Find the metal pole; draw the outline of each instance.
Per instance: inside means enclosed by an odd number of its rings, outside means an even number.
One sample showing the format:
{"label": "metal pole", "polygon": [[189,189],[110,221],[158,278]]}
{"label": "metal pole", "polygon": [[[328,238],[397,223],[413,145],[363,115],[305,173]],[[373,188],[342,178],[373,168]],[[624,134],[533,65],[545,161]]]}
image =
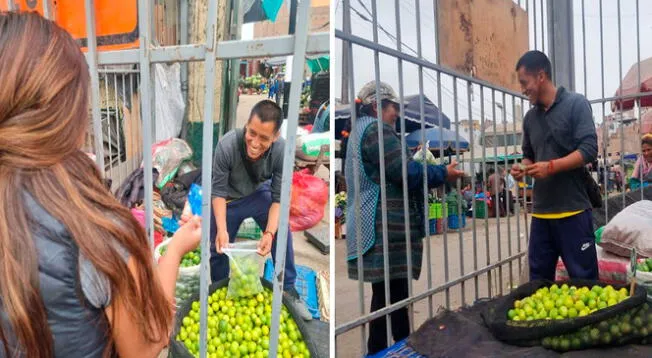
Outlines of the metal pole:
{"label": "metal pole", "polygon": [[[638,91],[640,91],[641,75],[641,69],[640,64],[641,60],[640,51],[640,43],[641,45],[640,36],[640,21],[639,4],[639,0],[636,0],[636,16],[637,50],[637,87],[639,87]],[[640,106],[640,99],[636,101],[637,112],[637,116],[639,124],[639,128],[643,129],[642,128],[642,124]],[[643,185],[640,185],[640,190],[641,200],[644,200],[644,196]],[[639,173],[642,173],[642,161],[639,169]]]}
{"label": "metal pole", "polygon": [[[423,66],[418,66],[419,88],[419,94],[420,98],[419,103],[420,113],[421,135],[422,152],[424,160],[423,163],[423,182],[424,212],[424,225],[426,252],[427,278],[427,283],[429,290],[432,286],[431,243],[429,223],[428,187],[427,164],[425,160],[426,156],[425,129],[425,119],[423,93],[424,93],[423,82]],[[422,48],[420,10],[420,0],[416,0],[415,17],[417,40],[417,57],[422,58]],[[432,295],[428,299],[428,306],[429,318],[433,317]],[[408,266],[408,271],[412,270],[412,266]]]}
{"label": "metal pole", "polygon": [[202,151],[202,227],[201,250],[200,279],[200,357],[207,358],[207,343],[208,287],[210,283],[209,263],[210,259],[210,241],[215,238],[210,237],[211,216],[212,162],[213,136],[214,98],[216,57],[217,45],[217,23],[218,9],[217,0],[209,0],[207,12],[206,35],[206,53],[204,61],[205,81]]}
{"label": "metal pole", "polygon": [[[447,205],[445,200],[446,196],[446,187],[445,184],[442,188],[443,197],[442,200],[442,223],[444,247],[444,278],[447,283],[449,280],[449,269],[448,246],[447,223],[448,211]],[[439,122],[439,129],[443,128],[442,96],[441,72],[437,70],[437,84],[438,86],[437,97],[439,113],[438,112]],[[444,165],[444,158],[445,148],[443,138],[443,130],[440,130],[440,149],[439,153],[440,159],[440,163]],[[446,287],[445,294],[446,308],[450,309],[450,289]]]}
{"label": "metal pole", "polygon": [[[349,57],[350,55],[348,43],[342,40],[342,58],[341,62],[342,66],[341,75],[342,80],[341,97],[342,104],[348,104],[349,98],[349,86],[348,79],[350,75],[349,70]],[[346,33],[351,33],[351,16],[350,11],[344,11],[347,9],[343,9],[343,31]],[[397,27],[397,36],[399,40],[397,41],[399,51],[401,46],[400,37],[400,27]],[[397,12],[397,20],[398,22],[400,17]],[[400,58],[398,63],[401,63]]]}
{"label": "metal pole", "polygon": [[[188,22],[188,0],[179,0],[180,4],[179,9],[179,22],[180,44],[185,46],[188,42],[189,35]],[[184,101],[187,105],[188,99],[188,62],[181,62],[181,88],[183,95]],[[185,115],[187,121],[187,107]]]}
{"label": "metal pole", "polygon": [[[472,222],[473,257],[473,267],[474,273],[478,268],[477,241],[476,222],[477,212],[476,214],[475,195],[476,181],[474,155],[474,147],[475,143],[474,138],[474,122],[472,114],[472,108],[471,93],[473,89],[473,85],[472,82],[467,82],[467,101],[468,107],[469,129],[470,139],[469,137],[471,172],[471,191],[473,194],[471,202]],[[477,275],[474,279],[474,286],[475,300],[477,301],[479,294],[479,279]]]}
{"label": "metal pole", "polygon": [[[230,129],[235,127],[237,122],[238,91],[239,81],[239,70],[240,58],[230,60],[231,71],[229,91],[229,113],[228,128]],[[233,19],[235,19],[235,39],[240,39],[244,15],[241,1],[237,1],[234,3],[233,14]],[[220,135],[225,131],[224,129],[223,120],[220,120]],[[222,118],[226,118],[226,116],[222,116]]]}
{"label": "metal pole", "polygon": [[[362,258],[362,251],[361,236],[362,234],[361,225],[355,225],[356,251],[356,261],[358,276],[359,307],[361,316],[365,316],[364,272]],[[350,138],[358,138],[359,136],[356,122],[357,118],[355,98],[354,75],[354,70],[352,56],[347,58],[350,75],[347,79],[349,85],[351,120],[351,134]],[[356,224],[360,222],[361,205],[359,196],[360,190],[360,169],[359,160],[352,160],[354,184],[354,190],[356,194],[354,203],[355,220]],[[367,345],[366,330],[363,323],[360,330],[361,336],[361,345],[363,354],[366,354]],[[351,9],[349,0],[343,0],[343,11],[350,14]],[[352,54],[352,42],[343,40],[347,44],[348,52]],[[350,15],[344,19],[348,20],[347,29],[351,31]]]}
{"label": "metal pole", "polygon": [[[621,99],[618,106],[618,111],[620,135],[620,150],[619,167],[622,172],[621,179],[621,189],[622,207],[625,208],[625,182],[624,159],[624,128],[622,108],[623,101]],[[618,36],[618,51],[619,65],[618,69],[619,77],[619,87],[622,91],[623,78],[622,71],[622,50],[621,17],[621,1],[617,0],[617,14]]]}
{"label": "metal pole", "polygon": [[[484,97],[484,86],[480,85],[480,89],[481,121],[480,128],[481,126],[482,148],[482,193],[486,195],[487,191],[487,181],[486,150],[487,143],[486,143],[485,120]],[[486,265],[490,265],[491,261],[490,254],[489,225],[488,199],[485,196],[485,214],[484,221],[486,252]],[[492,291],[492,287],[491,283],[492,279],[492,272],[491,270],[487,272],[488,296],[493,298]]]}
{"label": "metal pole", "polygon": [[[458,222],[458,229],[457,227],[458,235],[459,251],[460,265],[460,275],[464,276],[464,254],[463,245],[462,222],[461,187],[461,179],[456,179],[457,203],[457,211],[455,215]],[[455,159],[459,164],[459,154],[460,150],[459,143],[459,126],[458,99],[457,78],[453,76],[453,96],[454,110],[455,132]],[[461,300],[462,305],[466,305],[465,296],[465,281],[460,282]]]}
{"label": "metal pole", "polygon": [[[604,130],[603,135],[603,157],[605,169],[604,172],[604,190],[606,194],[604,198],[605,216],[607,221],[609,220],[608,199],[609,194],[608,189],[608,165],[606,149],[609,141],[607,127],[605,120],[605,103],[602,101],[602,121]],[[601,0],[599,2],[600,35],[600,53],[604,55],[603,31],[604,33],[603,24],[603,1]],[[604,69],[604,56],[600,56],[601,66],[601,90],[602,98],[605,98]]]}
{"label": "metal pole", "polygon": [[[408,285],[408,296],[411,297],[413,293],[412,257],[411,234],[408,194],[407,171],[407,164],[408,160],[407,153],[407,146],[405,138],[404,94],[403,71],[403,64],[402,59],[398,59],[399,92],[400,104],[400,125],[401,151],[402,163],[401,167],[402,173],[403,204],[404,216],[404,222],[406,233],[406,248],[407,254],[406,261],[408,269],[407,271]],[[400,11],[400,5],[399,0],[395,0],[397,39],[397,48],[400,52],[402,49]],[[414,305],[408,306],[410,322],[410,332],[414,331]]]}
{"label": "metal pole", "polygon": [[[380,166],[381,208],[382,228],[384,276],[385,307],[391,304],[390,290],[389,263],[389,248],[387,214],[386,176],[384,159],[385,155],[384,146],[384,123],[382,120],[382,110],[381,101],[377,99],[380,92],[380,72],[379,55],[378,51],[374,51],[374,63],[376,86],[376,108],[377,114],[379,150]],[[378,28],[377,9],[376,2],[372,2],[373,32],[373,42],[378,44]],[[391,347],[391,316],[386,314],[386,331],[387,345]]]}
{"label": "metal pole", "polygon": [[86,29],[88,41],[87,45],[88,51],[88,55],[87,60],[89,68],[91,91],[91,100],[93,124],[94,143],[96,158],[96,163],[103,178],[105,175],[105,171],[102,128],[101,121],[101,115],[99,105],[100,96],[99,85],[99,79],[97,61],[97,43],[95,27],[95,9],[93,0],[85,0]]}
{"label": "metal pole", "polygon": [[[289,230],[289,213],[290,191],[292,183],[292,173],[294,165],[296,137],[298,122],[301,90],[300,81],[290,88],[290,94],[285,151],[283,161],[283,170],[280,205],[281,203],[279,226],[277,236],[276,259],[273,286],[272,317],[270,331],[270,344],[269,357],[277,357],[280,317],[287,243],[287,237]],[[292,78],[296,81],[302,78],[307,43],[308,23],[310,12],[310,0],[303,0],[299,5],[298,11],[297,30],[295,37],[292,72]]]}
{"label": "metal pole", "polygon": [[[493,188],[496,197],[499,180],[498,181],[497,155],[497,131],[496,124],[497,120],[496,113],[496,109],[495,90],[492,90],[492,110],[493,132],[494,162],[494,168],[495,172]],[[497,241],[498,259],[501,260],[502,256],[502,244],[500,219],[499,198],[494,197],[492,201],[497,225]],[[503,270],[502,265],[498,267],[499,275],[498,279],[499,285],[499,291],[502,296],[503,292]]]}
{"label": "metal pole", "polygon": [[574,36],[570,35],[574,33],[573,20],[573,7],[572,0],[547,1],[548,35],[550,56],[552,61],[553,73],[554,82],[558,85],[563,86],[571,91],[575,91],[574,62]]}

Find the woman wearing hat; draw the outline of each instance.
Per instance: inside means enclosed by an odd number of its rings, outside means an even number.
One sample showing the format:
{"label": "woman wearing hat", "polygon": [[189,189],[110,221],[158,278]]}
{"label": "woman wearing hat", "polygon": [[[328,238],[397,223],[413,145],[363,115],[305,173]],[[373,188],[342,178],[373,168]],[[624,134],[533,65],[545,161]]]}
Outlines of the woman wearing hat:
{"label": "woman wearing hat", "polygon": [[[345,168],[347,191],[347,250],[348,272],[351,279],[358,280],[358,243],[361,247],[362,273],[363,280],[372,284],[371,312],[385,307],[382,209],[380,179],[380,156],[378,134],[378,116],[382,121],[386,195],[389,272],[390,302],[395,303],[408,297],[408,270],[412,270],[412,277],[418,280],[421,268],[424,232],[423,165],[407,157],[407,193],[403,192],[401,140],[395,129],[400,107],[395,91],[389,85],[380,82],[378,94],[376,82],[369,82],[359,91],[357,102],[357,114],[348,143]],[[456,168],[457,163],[453,161],[450,165],[427,165],[427,187],[433,188],[461,177],[465,174]],[[370,334],[368,342],[368,353],[372,354],[387,348],[386,319],[382,317],[370,322]],[[395,341],[399,341],[409,336],[409,321],[406,307],[391,313],[392,334]],[[410,235],[412,267],[407,267],[407,255],[406,234],[409,230]],[[409,196],[409,228],[405,226],[404,195]],[[354,184],[354,172],[359,169],[359,193]],[[355,203],[356,197],[360,202],[359,213]],[[378,100],[381,105],[381,113],[377,113]]]}

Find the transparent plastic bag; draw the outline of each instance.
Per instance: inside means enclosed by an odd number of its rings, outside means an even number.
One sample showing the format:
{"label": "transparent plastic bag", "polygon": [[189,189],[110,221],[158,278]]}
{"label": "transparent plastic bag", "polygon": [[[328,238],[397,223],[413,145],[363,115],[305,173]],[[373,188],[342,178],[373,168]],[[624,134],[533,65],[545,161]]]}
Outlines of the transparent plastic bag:
{"label": "transparent plastic bag", "polygon": [[229,258],[230,271],[227,298],[233,298],[246,297],[258,294],[264,290],[260,280],[260,275],[262,268],[263,261],[261,256],[256,252],[257,242],[242,242],[233,244],[222,250]]}
{"label": "transparent plastic bag", "polygon": [[[184,267],[179,267],[178,275],[176,281],[175,296],[178,306],[191,297],[194,293],[199,291],[200,277],[200,264]],[[171,238],[164,241],[155,248],[155,262],[158,262],[163,255],[164,257],[167,247],[173,238]]]}

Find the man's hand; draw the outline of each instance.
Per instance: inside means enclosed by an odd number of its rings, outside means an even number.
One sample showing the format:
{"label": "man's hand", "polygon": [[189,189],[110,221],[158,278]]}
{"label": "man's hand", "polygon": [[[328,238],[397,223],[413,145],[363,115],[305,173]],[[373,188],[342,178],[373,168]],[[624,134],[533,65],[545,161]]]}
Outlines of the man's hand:
{"label": "man's hand", "polygon": [[223,252],[223,248],[227,247],[229,243],[229,235],[227,229],[222,229],[224,230],[218,230],[218,233],[216,239],[216,252],[222,254]]}
{"label": "man's hand", "polygon": [[258,248],[257,253],[262,256],[266,256],[271,251],[272,243],[274,236],[273,234],[269,232],[265,232],[261,238],[258,244]]}
{"label": "man's hand", "polygon": [[536,179],[540,179],[545,178],[552,174],[552,173],[549,172],[549,165],[550,165],[548,161],[542,161],[527,166],[526,169],[526,173]]}
{"label": "man's hand", "polygon": [[510,173],[514,178],[514,179],[518,181],[522,180],[526,173],[521,164],[515,163],[512,167]]}
{"label": "man's hand", "polygon": [[456,181],[459,177],[460,178],[464,177],[465,173],[463,171],[456,169],[456,168],[458,164],[456,160],[452,160],[450,164],[448,165],[447,166],[447,178],[446,176],[447,181],[452,182]]}

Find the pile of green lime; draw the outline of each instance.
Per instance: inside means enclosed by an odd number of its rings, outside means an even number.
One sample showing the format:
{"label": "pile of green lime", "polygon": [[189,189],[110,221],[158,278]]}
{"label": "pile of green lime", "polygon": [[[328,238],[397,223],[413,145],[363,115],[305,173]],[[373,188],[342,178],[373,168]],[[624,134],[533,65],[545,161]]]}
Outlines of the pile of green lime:
{"label": "pile of green lime", "polygon": [[586,326],[574,333],[551,337],[546,337],[541,341],[543,347],[560,351],[564,351],[582,349],[602,345],[618,345],[633,341],[631,339],[640,338],[642,344],[647,344],[646,338],[652,333],[652,314],[649,304],[645,303],[640,307],[633,308],[627,312],[596,324]]}
{"label": "pile of green lime", "polygon": [[247,297],[255,295],[263,291],[263,287],[260,281],[259,274],[260,269],[258,256],[255,254],[229,258],[230,266],[230,277],[228,289],[228,298],[243,297]]}
{"label": "pile of green lime", "polygon": [[[182,258],[180,266],[183,267],[190,267],[199,265],[201,260],[201,251],[200,247],[198,247],[192,251],[185,254]],[[160,251],[161,256],[163,256],[167,250],[167,245],[161,248]]]}
{"label": "pile of green lime", "polygon": [[512,309],[509,310],[507,314],[509,320],[520,321],[543,320],[556,320],[586,316],[596,311],[619,303],[625,300],[629,297],[629,292],[624,288],[617,290],[610,285],[603,287],[596,285],[590,288],[584,287],[569,286],[565,283],[560,286],[554,284],[549,287],[544,287],[539,289],[532,295],[521,300],[516,300]]}
{"label": "pile of green lime", "polygon": [[648,258],[649,259],[641,260],[640,259],[637,265],[637,271],[650,272],[652,272],[652,259]]}
{"label": "pile of green lime", "polygon": [[[207,346],[208,358],[221,357],[243,357],[255,358],[268,357],[272,308],[271,304],[272,298],[270,290],[266,289],[254,296],[249,298],[227,299],[227,287],[218,289],[208,297]],[[294,358],[299,357],[310,357],[310,353],[296,324],[285,307],[282,307],[280,318],[278,350],[278,357]],[[175,339],[183,344],[194,357],[199,357],[199,342],[200,302],[194,301],[190,312],[183,319],[181,327]]]}

